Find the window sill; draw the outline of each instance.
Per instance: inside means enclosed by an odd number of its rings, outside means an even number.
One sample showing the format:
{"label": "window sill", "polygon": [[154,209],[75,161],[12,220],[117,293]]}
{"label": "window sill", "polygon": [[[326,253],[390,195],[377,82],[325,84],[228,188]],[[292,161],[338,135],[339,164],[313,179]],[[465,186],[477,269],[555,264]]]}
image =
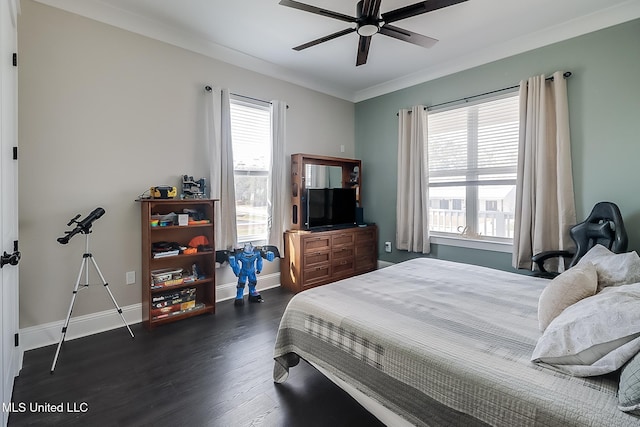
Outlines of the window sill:
{"label": "window sill", "polygon": [[513,245],[511,243],[507,243],[484,240],[459,237],[455,237],[431,235],[429,240],[434,244],[461,247],[473,249],[486,250],[498,252],[511,253]]}

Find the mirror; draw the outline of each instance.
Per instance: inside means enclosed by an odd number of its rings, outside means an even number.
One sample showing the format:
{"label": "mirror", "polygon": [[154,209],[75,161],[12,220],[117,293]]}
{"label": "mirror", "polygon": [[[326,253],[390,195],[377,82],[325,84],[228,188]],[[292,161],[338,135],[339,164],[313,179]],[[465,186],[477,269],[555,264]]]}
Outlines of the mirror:
{"label": "mirror", "polygon": [[342,167],[338,166],[331,166],[312,164],[305,164],[305,188],[343,188],[342,177]]}

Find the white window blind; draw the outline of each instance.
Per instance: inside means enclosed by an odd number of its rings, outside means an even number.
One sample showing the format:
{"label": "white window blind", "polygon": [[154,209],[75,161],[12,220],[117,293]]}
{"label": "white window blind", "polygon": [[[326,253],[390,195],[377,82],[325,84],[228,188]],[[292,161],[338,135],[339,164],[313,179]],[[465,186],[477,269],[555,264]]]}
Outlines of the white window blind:
{"label": "white window blind", "polygon": [[501,239],[511,239],[513,235],[513,209],[515,202],[515,188],[518,153],[519,112],[517,92],[496,99],[486,100],[447,110],[431,112],[428,119],[428,142],[430,230],[436,232],[464,234],[473,237],[485,237]]}
{"label": "white window blind", "polygon": [[268,234],[268,187],[270,176],[271,153],[270,130],[271,122],[269,106],[236,99],[232,99],[230,104],[235,184],[238,239],[239,243],[250,242],[257,244],[265,244]]}

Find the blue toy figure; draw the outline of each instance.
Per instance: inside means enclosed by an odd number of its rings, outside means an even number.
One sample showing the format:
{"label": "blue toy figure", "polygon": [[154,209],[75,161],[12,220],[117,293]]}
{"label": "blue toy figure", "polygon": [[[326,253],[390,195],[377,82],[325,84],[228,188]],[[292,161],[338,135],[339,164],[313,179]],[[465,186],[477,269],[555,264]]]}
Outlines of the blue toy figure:
{"label": "blue toy figure", "polygon": [[240,306],[244,304],[243,296],[245,285],[248,279],[249,289],[248,301],[251,303],[263,303],[263,299],[256,289],[257,281],[256,275],[261,273],[263,263],[262,259],[264,258],[271,262],[275,259],[276,254],[270,250],[255,248],[251,243],[247,243],[242,250],[238,250],[233,253],[228,253],[228,262],[234,273],[238,277],[237,288],[237,294],[233,305]]}

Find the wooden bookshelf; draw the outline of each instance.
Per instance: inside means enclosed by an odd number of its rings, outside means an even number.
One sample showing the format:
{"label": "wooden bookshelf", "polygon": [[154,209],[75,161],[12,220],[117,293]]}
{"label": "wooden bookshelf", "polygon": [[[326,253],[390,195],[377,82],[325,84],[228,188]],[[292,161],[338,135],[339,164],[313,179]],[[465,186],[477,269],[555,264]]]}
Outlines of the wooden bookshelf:
{"label": "wooden bookshelf", "polygon": [[[202,314],[215,312],[215,275],[214,204],[217,200],[209,199],[145,199],[139,201],[141,206],[142,254],[142,322],[150,330],[157,326]],[[195,307],[154,316],[153,300],[169,294],[187,290],[195,288]],[[197,236],[203,236],[207,239],[210,250],[159,257],[154,257],[153,250],[154,243],[163,242],[174,242],[186,248],[190,241]],[[186,209],[197,212],[209,223],[191,223],[187,225],[152,225],[152,220],[159,215],[182,214]],[[160,270],[182,270],[182,275],[187,281],[160,288],[158,284],[154,284],[152,272]],[[195,264],[203,276],[194,280],[191,276]],[[168,279],[169,283],[177,282],[177,279]]]}

